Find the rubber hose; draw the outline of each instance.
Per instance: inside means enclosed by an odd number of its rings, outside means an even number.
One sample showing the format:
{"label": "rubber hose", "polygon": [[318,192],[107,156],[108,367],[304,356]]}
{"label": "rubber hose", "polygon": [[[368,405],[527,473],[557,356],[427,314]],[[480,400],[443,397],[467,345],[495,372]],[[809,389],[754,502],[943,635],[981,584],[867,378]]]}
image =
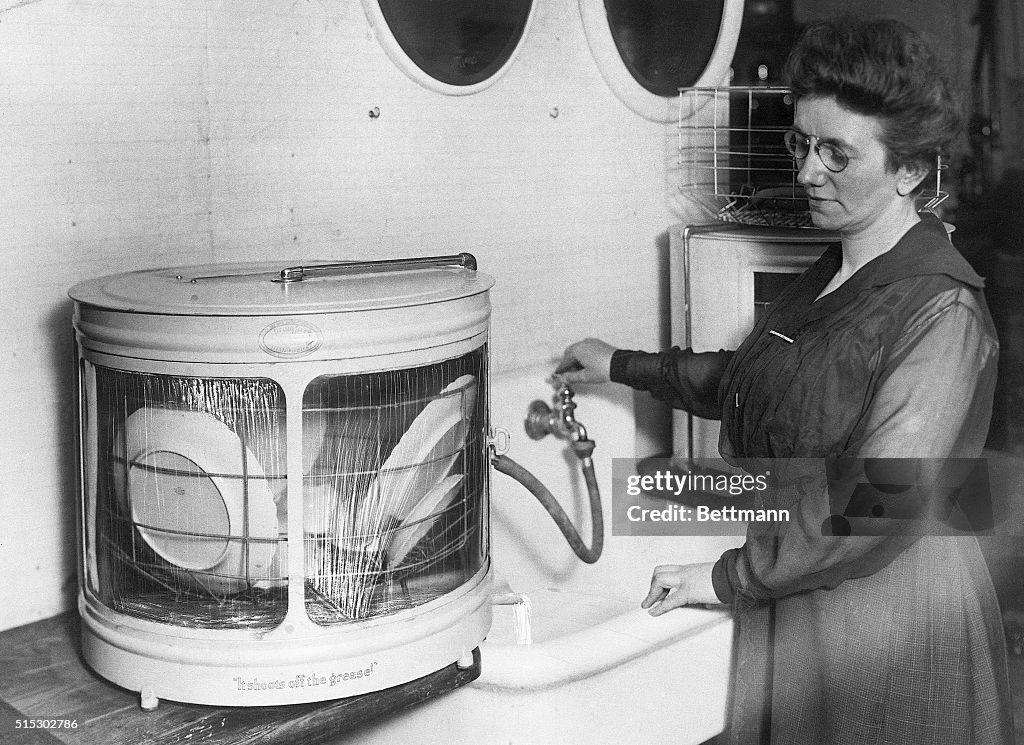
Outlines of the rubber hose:
{"label": "rubber hose", "polygon": [[588,457],[582,458],[582,468],[588,491],[591,511],[592,533],[591,547],[586,546],[573,523],[560,504],[546,487],[532,473],[515,461],[504,455],[496,455],[491,459],[495,469],[513,478],[521,484],[538,499],[552,518],[576,555],[582,561],[589,564],[595,563],[602,555],[604,534],[603,514],[599,490],[592,460]]}

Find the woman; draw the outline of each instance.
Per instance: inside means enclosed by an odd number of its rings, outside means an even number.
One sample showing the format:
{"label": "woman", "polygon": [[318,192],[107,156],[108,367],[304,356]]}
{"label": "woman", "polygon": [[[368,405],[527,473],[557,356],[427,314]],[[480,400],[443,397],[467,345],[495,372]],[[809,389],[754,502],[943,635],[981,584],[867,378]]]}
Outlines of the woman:
{"label": "woman", "polygon": [[[939,219],[916,212],[914,199],[940,154],[950,150],[960,125],[946,79],[922,40],[902,23],[845,19],[810,25],[789,58],[788,72],[797,100],[793,130],[785,135],[816,226],[838,232],[842,239],[780,296],[738,350],[703,354],[675,348],[658,354],[620,350],[592,338],[569,347],[556,375],[567,383],[612,381],[625,383],[699,415],[722,420],[721,453],[734,462],[769,459],[782,464],[813,458],[841,464],[876,459],[923,468],[934,459],[979,457],[989,423],[998,345],[981,292],[983,282],[953,248]],[[782,474],[769,505],[790,507],[796,517],[782,525],[748,527],[746,542],[713,563],[656,567],[644,606],[655,616],[682,605],[719,602],[733,605],[739,631],[729,741],[803,744],[1009,743],[1013,737],[1004,643],[996,597],[975,537],[831,534],[829,493]]]}

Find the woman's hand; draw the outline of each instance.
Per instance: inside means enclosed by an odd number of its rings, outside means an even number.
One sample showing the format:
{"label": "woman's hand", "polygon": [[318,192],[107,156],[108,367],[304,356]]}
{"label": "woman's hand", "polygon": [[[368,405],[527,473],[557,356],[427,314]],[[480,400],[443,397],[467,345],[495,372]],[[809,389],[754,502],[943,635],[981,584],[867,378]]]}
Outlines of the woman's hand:
{"label": "woman's hand", "polygon": [[715,592],[712,581],[712,570],[715,563],[696,563],[683,565],[660,565],[654,569],[649,594],[641,603],[642,608],[649,609],[650,615],[659,616],[672,609],[686,605],[703,604],[721,604]]}
{"label": "woman's hand", "polygon": [[578,383],[605,383],[610,381],[611,358],[616,348],[598,339],[587,338],[568,347],[565,351],[562,359],[553,376],[554,382],[572,385]]}

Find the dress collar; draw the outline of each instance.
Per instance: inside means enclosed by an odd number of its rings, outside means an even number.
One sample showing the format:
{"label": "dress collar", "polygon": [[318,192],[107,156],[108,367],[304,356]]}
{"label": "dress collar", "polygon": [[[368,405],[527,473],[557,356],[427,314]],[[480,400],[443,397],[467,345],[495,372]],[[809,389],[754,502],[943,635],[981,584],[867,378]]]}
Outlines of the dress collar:
{"label": "dress collar", "polygon": [[882,286],[906,278],[928,275],[944,275],[978,290],[984,288],[984,281],[950,242],[943,222],[932,213],[920,213],[921,220],[905,233],[893,248],[869,262],[860,271],[865,272],[868,286]]}
{"label": "dress collar", "polygon": [[893,248],[869,261],[835,290],[819,299],[818,295],[840,268],[842,257],[841,244],[831,244],[819,259],[806,273],[793,299],[802,310],[805,322],[827,317],[850,305],[861,292],[872,288],[885,286],[910,277],[945,275],[978,291],[984,287],[984,281],[951,244],[942,221],[930,213],[921,213],[921,221],[908,230]]}
{"label": "dress collar", "polygon": [[[872,287],[884,286],[907,278],[931,275],[944,275],[980,291],[984,286],[984,281],[949,241],[944,224],[932,213],[921,213],[921,220],[907,231],[891,249],[869,261],[837,289],[821,300],[833,297],[849,297],[849,293]],[[841,265],[842,251],[840,244],[832,244],[814,266],[816,281],[811,284],[818,285],[815,295],[827,284]]]}

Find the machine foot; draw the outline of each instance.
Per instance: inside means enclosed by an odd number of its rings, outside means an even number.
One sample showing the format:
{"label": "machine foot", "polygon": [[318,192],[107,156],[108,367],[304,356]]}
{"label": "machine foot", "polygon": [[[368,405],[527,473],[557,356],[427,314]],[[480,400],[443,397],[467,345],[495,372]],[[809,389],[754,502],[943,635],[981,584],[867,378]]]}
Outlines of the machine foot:
{"label": "machine foot", "polygon": [[153,711],[159,707],[159,699],[156,695],[152,687],[146,686],[140,691],[140,708],[144,711]]}

